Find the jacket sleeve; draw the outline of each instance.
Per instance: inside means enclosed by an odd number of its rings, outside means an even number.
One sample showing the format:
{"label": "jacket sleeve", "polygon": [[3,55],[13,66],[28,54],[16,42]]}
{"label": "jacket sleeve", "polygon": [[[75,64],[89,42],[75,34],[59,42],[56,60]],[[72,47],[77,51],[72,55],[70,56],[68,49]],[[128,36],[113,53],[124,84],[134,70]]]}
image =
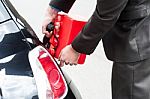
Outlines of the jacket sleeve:
{"label": "jacket sleeve", "polygon": [[51,6],[64,12],[68,13],[72,6],[75,1],[76,0],[50,0],[52,1],[48,4]]}
{"label": "jacket sleeve", "polygon": [[93,53],[95,49],[99,42],[102,38],[114,25],[118,19],[121,13],[125,7],[128,1],[129,0],[97,0],[97,3],[96,8],[93,14],[87,23],[79,34],[72,43],[72,47],[78,52],[86,54],[89,54]]}

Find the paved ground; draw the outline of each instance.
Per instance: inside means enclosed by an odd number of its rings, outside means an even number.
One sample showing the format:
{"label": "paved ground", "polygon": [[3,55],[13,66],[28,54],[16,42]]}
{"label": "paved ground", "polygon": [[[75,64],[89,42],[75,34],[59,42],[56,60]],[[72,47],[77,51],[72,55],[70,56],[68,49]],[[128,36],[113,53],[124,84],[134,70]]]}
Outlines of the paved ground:
{"label": "paved ground", "polygon": [[[110,85],[111,81],[111,73],[112,63],[106,59],[105,55],[103,50],[102,43],[100,43],[93,54],[87,57],[86,61],[84,65],[72,66],[73,67],[68,66],[64,66],[63,69],[64,70],[69,74],[75,83],[81,94],[83,98],[84,99],[111,99],[111,89]],[[41,39],[42,36],[41,31],[41,25],[43,18],[44,12],[46,8],[48,5],[49,0],[38,0],[40,1],[34,0],[11,0],[21,14],[22,15],[24,16],[31,25]],[[79,15],[83,17],[87,20],[91,15],[94,10],[95,6],[96,0],[77,0],[73,7],[69,13],[71,15]]]}

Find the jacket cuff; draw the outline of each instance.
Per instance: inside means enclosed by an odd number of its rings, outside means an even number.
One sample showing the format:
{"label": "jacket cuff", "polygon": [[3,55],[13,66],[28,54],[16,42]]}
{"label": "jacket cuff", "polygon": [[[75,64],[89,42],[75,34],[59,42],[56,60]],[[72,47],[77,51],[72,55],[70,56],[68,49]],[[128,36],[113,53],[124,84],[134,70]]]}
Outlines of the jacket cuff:
{"label": "jacket cuff", "polygon": [[52,1],[48,4],[51,6],[64,12],[68,13],[72,6],[75,1],[76,0],[50,0]]}
{"label": "jacket cuff", "polygon": [[50,7],[58,12],[62,11],[60,10],[62,9],[59,9],[55,7],[54,7],[51,5]]}
{"label": "jacket cuff", "polygon": [[93,50],[94,51],[90,50],[92,51],[88,51],[85,49],[81,49],[80,46],[79,46],[73,42],[71,45],[74,50],[79,53],[89,55],[95,51]]}

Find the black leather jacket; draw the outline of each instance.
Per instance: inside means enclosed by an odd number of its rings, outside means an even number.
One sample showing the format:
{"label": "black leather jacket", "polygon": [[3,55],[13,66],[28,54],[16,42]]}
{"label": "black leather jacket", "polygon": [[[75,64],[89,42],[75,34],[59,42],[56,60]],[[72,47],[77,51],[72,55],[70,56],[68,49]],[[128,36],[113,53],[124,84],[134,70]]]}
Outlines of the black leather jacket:
{"label": "black leather jacket", "polygon": [[[133,62],[142,60],[150,57],[150,5],[150,0],[97,0],[97,3],[96,8],[93,14],[81,32],[72,43],[73,48],[77,51],[81,53],[90,54],[93,52],[101,39],[103,40],[104,50],[105,48],[106,55],[110,60],[118,62]],[[65,12],[68,12],[75,0],[51,0],[50,5],[57,8],[61,9]]]}

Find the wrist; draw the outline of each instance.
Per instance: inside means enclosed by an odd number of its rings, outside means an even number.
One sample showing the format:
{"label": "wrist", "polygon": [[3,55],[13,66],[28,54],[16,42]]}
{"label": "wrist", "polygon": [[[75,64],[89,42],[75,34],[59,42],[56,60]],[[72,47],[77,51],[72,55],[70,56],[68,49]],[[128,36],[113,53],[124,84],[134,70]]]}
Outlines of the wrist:
{"label": "wrist", "polygon": [[48,18],[50,18],[55,19],[59,11],[55,9],[50,6],[49,6],[46,11],[45,17]]}
{"label": "wrist", "polygon": [[76,53],[79,54],[81,54],[75,50],[70,43],[71,50]]}
{"label": "wrist", "polygon": [[49,5],[51,8],[58,12],[62,11],[58,8],[52,5]]}

